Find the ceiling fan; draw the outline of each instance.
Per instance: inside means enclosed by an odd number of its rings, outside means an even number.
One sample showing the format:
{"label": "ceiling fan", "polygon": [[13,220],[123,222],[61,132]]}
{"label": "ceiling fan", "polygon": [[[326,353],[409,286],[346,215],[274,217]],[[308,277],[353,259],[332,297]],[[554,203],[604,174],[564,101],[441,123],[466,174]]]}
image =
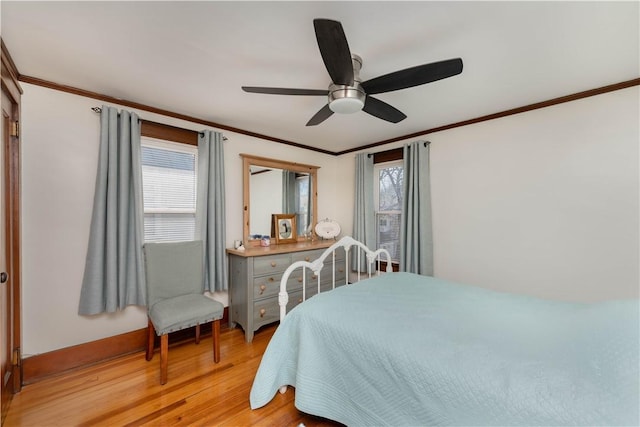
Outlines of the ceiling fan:
{"label": "ceiling fan", "polygon": [[362,110],[375,117],[394,123],[404,120],[407,116],[396,108],[370,95],[394,91],[428,83],[450,77],[461,73],[463,66],[462,60],[457,58],[421,65],[394,72],[362,82],[359,75],[363,60],[357,55],[351,54],[344,31],[340,22],[327,19],[313,19],[316,37],[322,58],[332,82],[327,90],[265,87],[243,86],[244,91],[254,93],[285,95],[293,95],[328,96],[328,103],[310,119],[306,126],[318,125],[335,113],[352,113]]}

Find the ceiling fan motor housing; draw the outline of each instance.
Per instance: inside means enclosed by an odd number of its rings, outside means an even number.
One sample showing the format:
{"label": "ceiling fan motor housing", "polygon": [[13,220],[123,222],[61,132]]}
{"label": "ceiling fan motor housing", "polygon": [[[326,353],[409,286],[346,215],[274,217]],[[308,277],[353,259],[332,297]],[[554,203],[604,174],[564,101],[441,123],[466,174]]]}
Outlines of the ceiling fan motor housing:
{"label": "ceiling fan motor housing", "polygon": [[329,97],[329,108],[336,113],[355,113],[363,109],[366,95],[362,89],[359,82],[355,82],[354,86],[338,85],[330,85],[328,99]]}
{"label": "ceiling fan motor housing", "polygon": [[330,84],[328,94],[328,101],[329,107],[333,112],[345,114],[359,112],[364,106],[366,95],[360,83],[361,83],[359,72],[362,66],[362,60],[358,55],[352,54],[352,60],[354,81],[352,86],[337,84]]}

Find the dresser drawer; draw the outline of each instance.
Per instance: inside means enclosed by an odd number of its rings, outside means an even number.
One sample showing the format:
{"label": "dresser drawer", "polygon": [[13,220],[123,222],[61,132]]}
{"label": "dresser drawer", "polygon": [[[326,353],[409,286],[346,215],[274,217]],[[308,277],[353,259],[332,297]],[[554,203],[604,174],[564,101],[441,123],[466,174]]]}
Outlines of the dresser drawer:
{"label": "dresser drawer", "polygon": [[[335,257],[336,261],[340,260],[344,260],[346,255],[344,248],[339,248],[333,253],[335,253]],[[352,248],[350,251],[350,253],[355,250],[357,250],[357,248],[353,247]],[[329,261],[333,258],[330,256],[324,261]]]}
{"label": "dresser drawer", "polygon": [[[253,291],[254,299],[261,299],[273,296],[277,296],[279,292],[283,273],[278,273],[270,275],[255,277],[253,281]],[[292,272],[287,281],[287,291],[302,289],[302,270],[297,271]]]}
{"label": "dresser drawer", "polygon": [[302,269],[295,269],[291,274],[287,282],[287,292],[291,292],[302,288],[303,280],[303,274],[304,274]]}
{"label": "dresser drawer", "polygon": [[[256,301],[254,304],[253,317],[254,315],[254,323],[256,327],[275,322],[280,320],[280,311],[278,302],[278,298],[271,298],[266,300]],[[302,291],[297,291],[289,294],[289,298],[287,306],[287,312],[302,302]]]}
{"label": "dresser drawer", "polygon": [[256,329],[262,325],[278,321],[279,319],[279,307],[277,298],[272,298],[264,300],[256,301],[254,304],[253,314],[254,322],[254,328]]}
{"label": "dresser drawer", "polygon": [[291,256],[291,262],[303,261],[312,262],[321,256],[325,249],[319,249],[315,250],[293,253]]}
{"label": "dresser drawer", "polygon": [[[323,267],[320,273],[320,280],[322,284],[327,283],[331,283],[333,279],[333,261],[328,261],[330,262],[325,262]],[[344,260],[340,261],[336,260],[335,267],[335,277],[336,283],[345,283],[346,277],[346,270]],[[306,270],[307,278],[307,284],[311,283],[309,282],[317,283],[317,275],[309,269]]]}
{"label": "dresser drawer", "polygon": [[253,271],[255,276],[266,274],[271,274],[275,273],[282,272],[290,265],[291,259],[290,254],[283,254],[281,255],[275,255],[256,257],[254,259]]}
{"label": "dresser drawer", "polygon": [[287,312],[288,312],[294,308],[294,307],[303,302],[302,297],[302,290],[298,290],[300,291],[293,292],[289,294],[289,300],[287,306]]}
{"label": "dresser drawer", "polygon": [[[318,249],[316,250],[293,253],[291,256],[291,262],[302,261],[312,262],[317,259],[324,253],[325,249]],[[338,248],[335,252],[335,258],[336,262],[345,259],[345,252],[343,248]],[[332,262],[333,257],[331,253],[330,253],[325,260],[325,263]]]}
{"label": "dresser drawer", "polygon": [[277,273],[253,278],[253,291],[254,299],[260,299],[276,295],[278,294],[281,280],[283,273]]}

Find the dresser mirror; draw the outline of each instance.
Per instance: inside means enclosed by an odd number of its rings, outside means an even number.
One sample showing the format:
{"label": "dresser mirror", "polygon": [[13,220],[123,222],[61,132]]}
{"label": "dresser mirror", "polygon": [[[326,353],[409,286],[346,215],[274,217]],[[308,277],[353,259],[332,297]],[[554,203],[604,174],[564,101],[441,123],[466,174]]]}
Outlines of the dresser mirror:
{"label": "dresser mirror", "polygon": [[251,245],[257,245],[262,236],[273,236],[273,214],[295,214],[297,239],[304,239],[304,235],[314,227],[317,221],[317,166],[295,163],[244,154],[240,154],[243,160],[243,231],[244,241]]}

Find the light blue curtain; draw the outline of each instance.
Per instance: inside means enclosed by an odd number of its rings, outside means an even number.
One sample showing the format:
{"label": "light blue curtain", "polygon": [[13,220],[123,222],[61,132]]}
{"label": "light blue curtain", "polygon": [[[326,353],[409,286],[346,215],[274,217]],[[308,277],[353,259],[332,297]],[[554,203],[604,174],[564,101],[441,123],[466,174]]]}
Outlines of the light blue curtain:
{"label": "light blue curtain", "polygon": [[198,141],[198,168],[196,210],[196,225],[195,238],[204,242],[205,290],[213,291],[222,291],[227,289],[227,267],[225,249],[226,244],[225,195],[225,183],[223,135],[218,132],[206,130],[199,134]]}
{"label": "light blue curtain", "polygon": [[296,173],[288,170],[282,170],[282,213],[288,214],[292,214],[296,213]]}
{"label": "light blue curtain", "polygon": [[137,115],[123,110],[119,113],[116,108],[103,106],[101,113],[101,130],[98,166],[89,241],[78,311],[80,315],[90,315],[106,312],[113,312],[124,309],[128,305],[146,305],[146,294],[142,248],[144,228],[143,223],[144,219],[142,185],[140,131],[139,119]]}
{"label": "light blue curtain", "polygon": [[404,182],[403,189],[403,204],[401,220],[400,241],[400,270],[425,275],[433,275],[433,246],[431,212],[429,157],[429,142],[418,141],[410,144],[405,144],[403,151]]}
{"label": "light blue curtain", "polygon": [[[367,153],[358,153],[355,160],[356,165],[355,170],[355,193],[354,198],[355,204],[354,209],[353,238],[361,242],[370,248],[375,247],[376,241],[375,220],[373,196],[373,171],[374,169],[373,156]],[[352,270],[357,270],[357,251],[352,251]],[[363,255],[360,261],[361,271],[366,271],[366,262]]]}
{"label": "light blue curtain", "polygon": [[310,229],[310,225],[313,224],[312,212],[313,212],[312,189],[313,184],[311,174],[308,177],[308,182],[307,205],[307,209],[306,222],[304,225],[304,231]]}

